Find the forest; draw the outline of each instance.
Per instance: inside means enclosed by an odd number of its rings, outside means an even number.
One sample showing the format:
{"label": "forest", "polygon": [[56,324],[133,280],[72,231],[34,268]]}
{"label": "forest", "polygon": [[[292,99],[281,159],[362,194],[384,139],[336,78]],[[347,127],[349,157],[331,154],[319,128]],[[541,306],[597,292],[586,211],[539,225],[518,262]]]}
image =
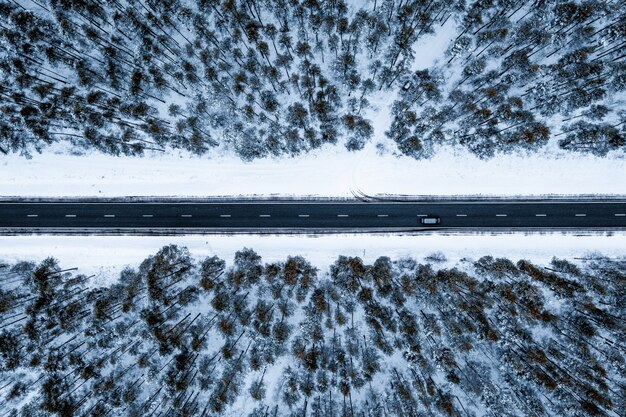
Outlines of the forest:
{"label": "forest", "polygon": [[[385,135],[397,145],[396,153],[426,159],[440,146],[462,146],[483,159],[514,150],[540,150],[551,141],[561,150],[602,155],[626,149],[626,61],[626,9],[620,0],[352,0],[0,0],[0,111],[0,153],[30,156],[59,143],[69,145],[72,152],[96,151],[121,156],[183,149],[200,156],[214,149],[227,149],[245,160],[300,155],[328,144],[358,151],[375,136]],[[450,34],[443,59],[427,68],[419,68],[419,57],[432,47],[427,39],[443,31]],[[375,126],[371,119],[378,114],[387,115],[389,126]]]}
{"label": "forest", "polygon": [[228,262],[216,256],[196,258],[184,247],[169,244],[137,265],[124,268],[118,277],[93,278],[50,257],[40,262],[0,263],[0,412],[2,416],[302,416],[623,416],[626,409],[626,261],[597,254],[571,260],[554,258],[544,265],[529,261],[485,256],[477,260],[463,259],[450,268],[443,253],[417,259],[380,256],[370,265],[358,257],[340,256],[328,267],[320,269],[301,256],[287,256],[284,261],[265,262],[253,249],[243,248]]}

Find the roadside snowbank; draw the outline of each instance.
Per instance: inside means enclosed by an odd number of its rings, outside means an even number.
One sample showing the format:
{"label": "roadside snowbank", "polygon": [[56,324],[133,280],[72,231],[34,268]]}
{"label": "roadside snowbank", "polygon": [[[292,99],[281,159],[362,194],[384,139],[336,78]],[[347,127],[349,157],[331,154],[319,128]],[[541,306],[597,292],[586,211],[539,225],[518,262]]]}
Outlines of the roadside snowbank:
{"label": "roadside snowbank", "polygon": [[419,260],[438,252],[444,253],[449,267],[464,258],[476,259],[484,255],[505,256],[515,260],[525,258],[540,263],[548,263],[553,256],[567,258],[583,257],[592,252],[598,252],[610,257],[621,257],[626,255],[626,231],[609,235],[594,235],[580,236],[555,233],[548,234],[476,235],[422,235],[418,236],[400,235],[389,236],[377,235],[325,235],[312,237],[303,235],[260,236],[256,235],[210,236],[191,235],[181,236],[26,236],[0,237],[0,259],[10,263],[19,260],[39,261],[49,256],[56,257],[64,268],[77,267],[82,274],[95,275],[94,285],[104,284],[106,280],[117,279],[117,273],[127,265],[135,267],[148,256],[155,253],[163,246],[171,243],[188,247],[191,253],[199,258],[216,254],[230,263],[236,251],[244,247],[252,248],[262,256],[264,262],[283,260],[289,255],[302,255],[323,272],[340,255],[360,256],[364,261],[370,263],[380,256],[390,256],[393,260],[407,255]]}
{"label": "roadside snowbank", "polygon": [[602,158],[553,152],[501,155],[486,162],[462,150],[442,147],[432,159],[420,161],[395,155],[388,151],[381,152],[371,142],[363,151],[354,153],[338,148],[326,148],[301,157],[277,160],[269,158],[247,163],[234,156],[224,155],[212,159],[192,156],[183,152],[120,158],[94,153],[82,156],[68,155],[66,149],[34,156],[29,160],[14,156],[0,160],[0,195],[5,196],[40,196],[44,197],[83,196],[115,197],[120,196],[218,196],[259,195],[352,197],[354,191],[366,194],[448,195],[476,195],[489,196],[587,194],[625,194],[626,160],[617,155]]}

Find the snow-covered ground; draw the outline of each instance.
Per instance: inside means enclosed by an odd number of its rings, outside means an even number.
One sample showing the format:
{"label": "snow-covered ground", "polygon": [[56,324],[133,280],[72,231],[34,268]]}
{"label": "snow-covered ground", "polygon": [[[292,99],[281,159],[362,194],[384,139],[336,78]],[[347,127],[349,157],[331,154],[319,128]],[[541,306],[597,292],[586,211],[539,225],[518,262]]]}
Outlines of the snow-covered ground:
{"label": "snow-covered ground", "polygon": [[380,256],[390,256],[393,260],[407,255],[420,260],[439,251],[447,257],[447,265],[451,266],[464,258],[477,259],[483,255],[504,256],[516,260],[523,258],[542,263],[548,263],[553,256],[570,259],[585,256],[592,252],[598,252],[610,257],[622,257],[626,255],[626,232],[617,232],[610,235],[594,235],[580,236],[555,233],[548,234],[482,235],[463,236],[459,235],[382,236],[376,235],[326,235],[313,237],[300,235],[262,236],[255,235],[207,236],[194,235],[186,236],[26,236],[0,237],[0,261],[32,260],[39,261],[49,256],[55,256],[64,268],[77,267],[82,274],[95,275],[93,285],[103,284],[106,280],[117,279],[117,273],[127,265],[135,267],[148,256],[155,253],[163,246],[171,243],[188,247],[192,254],[199,258],[216,255],[230,263],[236,251],[244,247],[252,248],[260,254],[265,262],[285,260],[288,255],[302,255],[321,270],[325,270],[340,255],[360,256],[364,261],[370,263]]}
{"label": "snow-covered ground", "polygon": [[[45,149],[44,153],[27,160],[16,155],[0,159],[0,196],[40,196],[49,197],[72,196],[249,196],[262,195],[351,197],[355,193],[367,194],[519,196],[599,194],[610,195],[626,195],[626,165],[623,153],[615,153],[603,158],[563,151],[558,148],[555,137],[540,152],[499,155],[490,160],[480,160],[466,150],[448,147],[439,148],[432,159],[420,161],[397,155],[396,144],[384,135],[391,123],[390,107],[397,94],[396,90],[376,92],[369,98],[373,107],[366,110],[366,117],[372,121],[374,136],[362,151],[354,153],[346,151],[342,145],[331,146],[294,158],[267,158],[249,162],[241,161],[230,148],[220,148],[200,158],[174,149],[164,153],[149,153],[142,157],[116,157],[95,152],[84,154],[60,143]],[[413,70],[441,67],[445,62],[445,48],[458,34],[457,23],[451,18],[414,44]],[[449,84],[453,81],[459,68],[446,68]],[[562,124],[555,120],[549,124],[554,135],[560,131]]]}
{"label": "snow-covered ground", "polygon": [[[14,155],[0,159],[0,196],[38,196],[49,197],[72,196],[187,196],[192,197],[258,195],[352,197],[356,192],[363,194],[518,196],[601,194],[608,195],[626,195],[626,161],[622,152],[602,158],[559,150],[555,138],[539,152],[498,155],[489,161],[481,160],[463,148],[439,147],[432,159],[419,161],[397,154],[395,143],[385,136],[391,122],[390,107],[397,93],[384,91],[369,97],[373,108],[366,110],[366,117],[372,121],[374,137],[361,152],[349,152],[341,145],[329,146],[298,157],[270,158],[244,162],[228,148],[220,148],[200,157],[182,151],[168,149],[167,153],[149,152],[143,157],[119,157],[70,149],[67,144],[57,144],[28,159]],[[414,69],[431,68],[444,60],[445,45],[456,35],[456,24],[450,19],[433,34],[426,35],[415,44]],[[558,122],[550,126],[554,134],[561,130]]]}
{"label": "snow-covered ground", "polygon": [[[215,157],[196,157],[176,150],[172,153],[120,158],[96,153],[80,156],[69,155],[66,149],[50,150],[31,159],[24,159],[16,156],[0,159],[0,196],[108,196],[214,196],[261,195],[350,197],[357,191],[370,195],[384,194],[433,195],[499,195],[626,194],[626,160],[618,154],[603,158],[565,153],[554,149],[539,153],[502,155],[487,161],[478,159],[463,149],[441,148],[432,159],[419,161],[392,153],[393,145],[383,137],[378,137],[361,152],[352,153],[339,147],[323,149],[301,157],[277,160],[269,158],[247,163],[232,155],[227,154]],[[375,145],[379,142],[385,144],[387,150],[379,151]]]}

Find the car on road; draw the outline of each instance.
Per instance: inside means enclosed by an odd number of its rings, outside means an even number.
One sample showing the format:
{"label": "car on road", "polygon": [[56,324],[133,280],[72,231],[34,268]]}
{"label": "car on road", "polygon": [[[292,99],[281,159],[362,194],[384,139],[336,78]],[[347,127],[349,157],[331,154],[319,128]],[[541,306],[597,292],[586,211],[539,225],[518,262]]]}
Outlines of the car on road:
{"label": "car on road", "polygon": [[436,216],[427,216],[421,218],[421,223],[427,225],[435,225],[440,223],[440,218]]}

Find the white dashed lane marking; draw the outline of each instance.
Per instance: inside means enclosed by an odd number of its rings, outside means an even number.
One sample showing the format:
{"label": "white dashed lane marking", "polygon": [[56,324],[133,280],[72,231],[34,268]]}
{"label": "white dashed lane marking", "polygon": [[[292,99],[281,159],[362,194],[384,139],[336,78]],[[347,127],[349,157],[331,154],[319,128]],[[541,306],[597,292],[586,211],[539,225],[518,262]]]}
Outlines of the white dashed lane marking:
{"label": "white dashed lane marking", "polygon": [[308,218],[310,216],[307,214],[299,214],[298,217],[304,218]]}
{"label": "white dashed lane marking", "polygon": [[262,214],[258,216],[262,218],[268,218],[272,216],[268,214]]}
{"label": "white dashed lane marking", "polygon": [[143,214],[142,217],[146,218],[150,218],[154,216],[151,214]]}
{"label": "white dashed lane marking", "polygon": [[456,217],[467,217],[467,215],[465,214],[456,214]]}
{"label": "white dashed lane marking", "polygon": [[586,214],[575,214],[576,217],[586,217]]}
{"label": "white dashed lane marking", "polygon": [[507,214],[496,214],[496,217],[507,217]]}
{"label": "white dashed lane marking", "polygon": [[229,218],[232,216],[228,214],[221,214],[220,217],[225,218]]}
{"label": "white dashed lane marking", "polygon": [[377,217],[388,217],[388,215],[386,214],[378,214]]}
{"label": "white dashed lane marking", "polygon": [[115,216],[116,215],[109,214],[105,214],[104,217],[107,218],[114,218]]}
{"label": "white dashed lane marking", "polygon": [[78,217],[74,214],[66,214],[65,217],[68,218],[73,218]]}
{"label": "white dashed lane marking", "polygon": [[548,215],[544,214],[535,214],[536,217],[545,217]]}
{"label": "white dashed lane marking", "polygon": [[185,218],[189,218],[193,216],[189,214],[184,214],[182,215],[181,216],[181,217]]}
{"label": "white dashed lane marking", "polygon": [[28,214],[27,217],[32,218],[38,217],[38,215],[34,214]]}
{"label": "white dashed lane marking", "polygon": [[625,213],[616,213],[615,216],[620,217],[625,217],[626,215]]}
{"label": "white dashed lane marking", "polygon": [[349,215],[343,214],[338,214],[337,217],[349,217]]}

